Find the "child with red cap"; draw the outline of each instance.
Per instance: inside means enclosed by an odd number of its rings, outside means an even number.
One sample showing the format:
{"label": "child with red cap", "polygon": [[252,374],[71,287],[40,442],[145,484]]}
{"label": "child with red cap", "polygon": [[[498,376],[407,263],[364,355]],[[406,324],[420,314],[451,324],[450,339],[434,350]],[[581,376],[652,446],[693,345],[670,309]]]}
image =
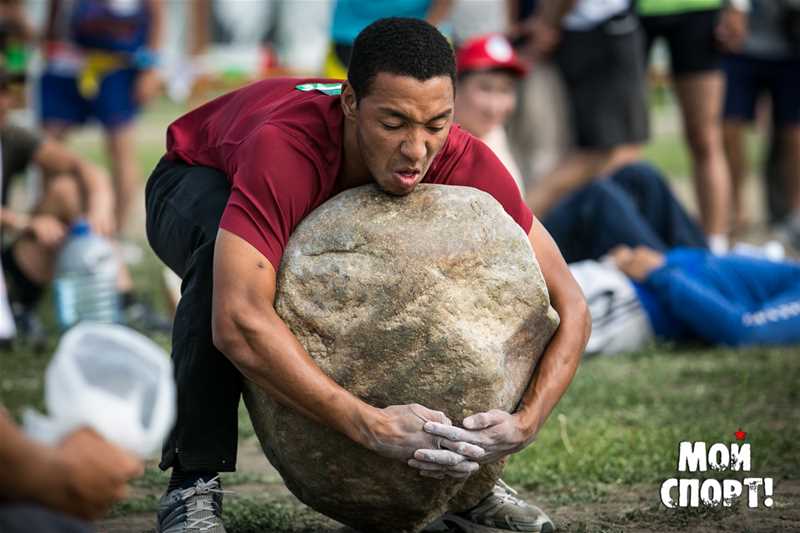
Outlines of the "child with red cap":
{"label": "child with red cap", "polygon": [[455,120],[464,128],[487,144],[502,162],[524,192],[523,179],[520,171],[511,154],[504,126],[507,120],[516,107],[516,81],[527,74],[528,67],[519,58],[505,37],[499,34],[490,34],[467,41],[457,52],[457,70],[458,80],[455,103]]}

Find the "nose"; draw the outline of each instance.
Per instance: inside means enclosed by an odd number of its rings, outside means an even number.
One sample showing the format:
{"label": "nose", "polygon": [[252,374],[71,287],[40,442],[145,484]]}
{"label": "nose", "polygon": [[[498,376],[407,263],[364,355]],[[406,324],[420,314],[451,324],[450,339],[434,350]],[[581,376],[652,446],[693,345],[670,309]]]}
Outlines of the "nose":
{"label": "nose", "polygon": [[416,128],[412,128],[406,139],[401,143],[400,150],[401,154],[407,159],[412,162],[416,162],[423,159],[427,152],[426,139],[424,134]]}

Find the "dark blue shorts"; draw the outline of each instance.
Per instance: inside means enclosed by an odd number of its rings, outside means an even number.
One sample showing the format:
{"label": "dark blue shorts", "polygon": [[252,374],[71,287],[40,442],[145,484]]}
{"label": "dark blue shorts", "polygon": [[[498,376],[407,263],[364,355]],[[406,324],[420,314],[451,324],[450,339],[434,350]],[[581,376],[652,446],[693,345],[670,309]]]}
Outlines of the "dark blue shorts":
{"label": "dark blue shorts", "polygon": [[764,94],[768,94],[771,98],[773,122],[778,126],[800,126],[800,59],[773,60],[756,58],[742,55],[732,55],[724,58],[723,67],[726,77],[726,92],[724,106],[724,118],[729,119],[738,119],[750,122],[754,121],[757,99]]}
{"label": "dark blue shorts", "polygon": [[123,69],[111,73],[103,78],[97,95],[92,99],[86,99],[78,92],[77,77],[45,72],[41,78],[39,89],[41,119],[43,123],[60,122],[77,125],[82,124],[93,118],[97,119],[105,128],[110,130],[125,125],[135,118],[139,110],[134,94],[137,75],[139,71],[135,69]]}

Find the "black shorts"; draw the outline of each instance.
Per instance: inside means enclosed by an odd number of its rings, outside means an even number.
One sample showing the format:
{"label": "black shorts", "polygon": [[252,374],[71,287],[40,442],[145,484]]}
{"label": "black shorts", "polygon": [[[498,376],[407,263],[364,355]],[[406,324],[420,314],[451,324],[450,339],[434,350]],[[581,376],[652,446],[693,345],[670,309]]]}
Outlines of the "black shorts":
{"label": "black shorts", "polygon": [[664,38],[668,46],[670,57],[672,75],[676,77],[687,74],[719,70],[721,62],[721,52],[718,47],[715,37],[715,29],[719,14],[719,9],[687,12],[671,15],[662,15],[641,17],[642,24],[645,34],[645,61],[648,60],[653,43],[658,38]]}
{"label": "black shorts", "polygon": [[646,141],[648,136],[648,118],[642,36],[640,29],[618,33],[613,32],[614,26],[604,25],[587,31],[565,31],[555,57],[567,91],[576,146],[586,149],[608,149],[627,144],[637,144]]}
{"label": "black shorts", "polygon": [[800,58],[784,59],[764,59],[741,55],[732,55],[724,58],[723,67],[726,77],[726,90],[724,106],[724,118],[729,119],[736,119],[748,122],[754,122],[757,99],[762,95],[768,94],[771,100],[772,118],[775,125],[780,127],[793,126],[800,126]]}

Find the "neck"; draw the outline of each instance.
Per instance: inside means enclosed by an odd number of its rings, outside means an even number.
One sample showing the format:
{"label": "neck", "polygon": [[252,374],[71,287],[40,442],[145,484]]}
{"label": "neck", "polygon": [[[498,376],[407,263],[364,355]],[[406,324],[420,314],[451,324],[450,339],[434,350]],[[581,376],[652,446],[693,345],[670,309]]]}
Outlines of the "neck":
{"label": "neck", "polygon": [[343,190],[367,184],[371,181],[371,176],[364,162],[359,149],[354,122],[345,118],[343,128],[342,161],[337,179],[337,189]]}

